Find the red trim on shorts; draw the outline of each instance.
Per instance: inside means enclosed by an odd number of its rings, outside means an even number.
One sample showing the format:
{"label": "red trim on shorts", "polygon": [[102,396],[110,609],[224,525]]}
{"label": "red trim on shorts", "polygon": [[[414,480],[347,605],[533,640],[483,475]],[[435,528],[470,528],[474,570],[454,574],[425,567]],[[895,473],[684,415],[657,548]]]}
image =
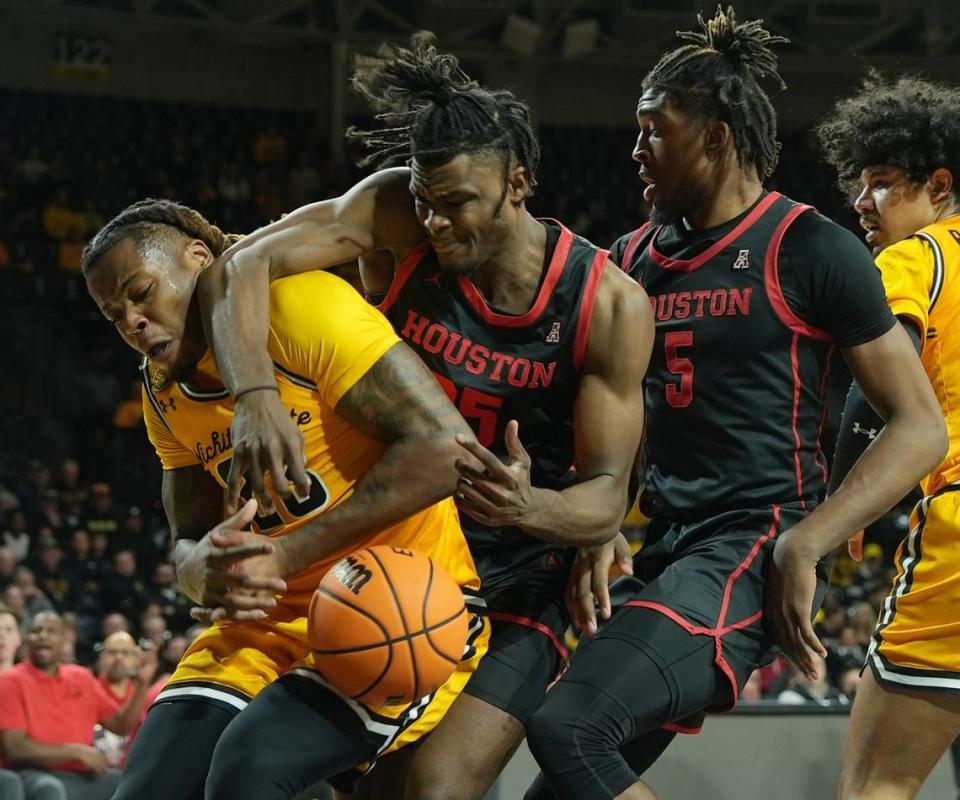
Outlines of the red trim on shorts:
{"label": "red trim on shorts", "polygon": [[490,308],[482,294],[466,276],[459,276],[457,282],[470,306],[489,324],[505,327],[523,327],[535,323],[546,307],[554,289],[562,274],[573,240],[573,234],[559,222],[554,221],[560,228],[560,236],[536,300],[529,310],[521,315],[507,315],[498,313]]}
{"label": "red trim on shorts", "polygon": [[822,341],[832,341],[831,335],[826,331],[815,327],[802,320],[787,304],[779,279],[779,252],[781,243],[786,231],[799,215],[814,208],[807,205],[798,205],[791,209],[783,218],[772,235],[764,261],[764,282],[768,298],[776,314],[787,328],[798,334]]}
{"label": "red trim on shorts", "polygon": [[[712,628],[696,625],[685,618],[676,611],[660,603],[642,600],[629,600],[623,605],[651,609],[664,615],[693,635],[709,635],[715,640],[715,653],[714,662],[727,678],[732,689],[733,701],[731,708],[735,705],[739,697],[739,688],[732,668],[724,657],[722,647],[722,637],[730,632],[747,627],[760,620],[764,614],[762,610],[756,612],[747,618],[731,624],[725,624],[730,598],[734,583],[751,564],[765,544],[777,536],[781,506],[777,505],[773,507],[773,519],[769,530],[757,539],[750,551],[741,563],[729,576],[725,585],[723,599],[716,624]],[[671,730],[665,726],[660,727]]]}
{"label": "red trim on shorts", "polygon": [[382,313],[386,313],[394,304],[401,290],[415,269],[430,249],[429,239],[423,239],[414,249],[410,251],[395,271],[393,280],[384,299],[375,307]]}
{"label": "red trim on shorts", "polygon": [[652,236],[648,249],[648,253],[652,260],[662,268],[687,272],[695,270],[716,256],[725,248],[744,233],[781,197],[780,193],[773,191],[766,195],[742,221],[732,230],[713,245],[691,260],[671,259],[661,254],[654,246],[656,236]]}
{"label": "red trim on shorts", "polygon": [[574,344],[573,360],[575,369],[580,370],[585,353],[599,284],[602,278],[609,255],[609,251],[598,250],[590,267],[590,271],[584,286],[580,307]]}
{"label": "red trim on shorts", "polygon": [[565,663],[569,659],[570,653],[566,647],[549,627],[536,620],[518,615],[502,612],[489,612],[487,615],[490,619],[498,621],[521,625],[534,629],[547,636]]}
{"label": "red trim on shorts", "polygon": [[652,224],[648,221],[642,224],[634,233],[628,242],[621,259],[620,267],[622,271],[627,272],[629,271],[634,254],[643,236]]}
{"label": "red trim on shorts", "polygon": [[667,723],[661,726],[661,729],[671,732],[692,735],[700,734],[702,731],[702,727],[691,728],[682,726],[675,723]]}

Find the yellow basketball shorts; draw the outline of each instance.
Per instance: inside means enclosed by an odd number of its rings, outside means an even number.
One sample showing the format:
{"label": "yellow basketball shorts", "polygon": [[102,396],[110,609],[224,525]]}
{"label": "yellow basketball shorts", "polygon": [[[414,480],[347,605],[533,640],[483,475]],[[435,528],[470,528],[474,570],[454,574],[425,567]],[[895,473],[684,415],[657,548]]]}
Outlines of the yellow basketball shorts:
{"label": "yellow basketball shorts", "polygon": [[960,484],[951,484],[920,501],[913,511],[910,532],[897,551],[896,558],[897,571],[892,590],[885,600],[868,654],[867,661],[879,683],[889,686],[960,693]]}
{"label": "yellow basketball shorts", "polygon": [[182,700],[216,702],[239,712],[262,690],[280,676],[290,672],[315,680],[342,698],[357,715],[377,743],[378,756],[419,740],[436,726],[466,685],[487,649],[491,626],[485,614],[477,613],[483,602],[465,592],[470,618],[467,643],[463,657],[449,679],[434,693],[405,706],[372,706],[360,703],[342,694],[325,679],[314,663],[307,641],[307,612],[311,595],[295,595],[282,598],[266,619],[258,622],[224,622],[215,624],[199,636],[184,655],[170,680],[155,702]]}

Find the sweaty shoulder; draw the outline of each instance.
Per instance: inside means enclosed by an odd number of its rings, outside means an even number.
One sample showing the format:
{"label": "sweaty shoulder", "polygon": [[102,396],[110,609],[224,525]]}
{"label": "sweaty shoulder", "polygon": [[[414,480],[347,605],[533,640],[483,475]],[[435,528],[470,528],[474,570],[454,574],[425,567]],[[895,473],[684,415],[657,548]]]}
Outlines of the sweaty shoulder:
{"label": "sweaty shoulder", "polygon": [[289,371],[316,384],[321,397],[331,407],[399,340],[386,318],[366,302],[350,284],[326,272],[314,271],[275,281],[271,284],[270,301],[270,331],[268,339],[268,349],[274,362]]}
{"label": "sweaty shoulder", "polygon": [[618,267],[614,262],[608,260],[598,286],[594,303],[587,347],[587,365],[623,356],[625,351],[632,352],[634,342],[645,348],[645,339],[653,334],[653,316],[648,296],[643,288]]}
{"label": "sweaty shoulder", "polygon": [[[886,248],[877,256],[876,263],[882,277],[891,311],[896,315],[908,317],[918,328],[922,336],[921,341],[925,340],[938,270],[937,258],[930,241],[915,235],[895,243]],[[942,285],[942,274],[938,280]]]}
{"label": "sweaty shoulder", "polygon": [[793,312],[809,325],[824,332],[841,347],[851,347],[866,343],[886,333],[894,325],[895,320],[887,304],[879,273],[868,250],[854,234],[815,211],[807,211],[796,218],[784,235],[778,259],[778,275],[785,300]]}

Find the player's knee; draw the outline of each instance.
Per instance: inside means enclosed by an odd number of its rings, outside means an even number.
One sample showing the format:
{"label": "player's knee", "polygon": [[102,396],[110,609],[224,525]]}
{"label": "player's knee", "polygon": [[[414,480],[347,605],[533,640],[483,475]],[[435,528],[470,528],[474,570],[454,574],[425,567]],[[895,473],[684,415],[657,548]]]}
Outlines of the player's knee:
{"label": "player's knee", "polygon": [[572,698],[565,697],[565,692],[558,686],[549,694],[544,702],[528,723],[527,730],[528,745],[537,762],[548,776],[554,776],[566,772],[585,759],[598,758],[617,750],[620,742],[616,732],[618,726],[608,726],[609,719],[604,714],[598,718],[588,717],[583,714],[583,707]]}

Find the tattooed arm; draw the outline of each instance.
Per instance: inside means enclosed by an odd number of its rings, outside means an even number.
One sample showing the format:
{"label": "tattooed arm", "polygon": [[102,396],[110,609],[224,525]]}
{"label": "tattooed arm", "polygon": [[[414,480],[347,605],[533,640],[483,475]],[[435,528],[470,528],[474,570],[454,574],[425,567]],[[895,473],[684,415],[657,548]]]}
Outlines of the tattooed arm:
{"label": "tattooed arm", "polygon": [[354,492],[348,499],[294,532],[274,540],[283,549],[286,562],[285,575],[291,575],[418,512],[453,493],[457,483],[456,459],[463,453],[454,440],[458,433],[474,438],[472,432],[420,359],[405,344],[396,344],[381,357],[339,401],[335,410],[350,423],[371,437],[389,443],[389,447],[356,485]]}

